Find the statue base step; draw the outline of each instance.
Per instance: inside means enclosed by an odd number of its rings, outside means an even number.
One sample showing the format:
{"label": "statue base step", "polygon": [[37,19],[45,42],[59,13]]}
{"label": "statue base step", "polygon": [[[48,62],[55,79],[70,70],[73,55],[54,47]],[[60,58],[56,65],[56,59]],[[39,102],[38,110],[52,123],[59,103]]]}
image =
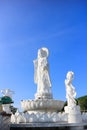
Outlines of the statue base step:
{"label": "statue base step", "polygon": [[75,124],[61,123],[57,124],[59,123],[28,123],[26,124],[11,124],[10,126],[10,130],[67,130],[65,129],[70,130],[83,130],[87,129],[87,124],[85,123],[75,123]]}

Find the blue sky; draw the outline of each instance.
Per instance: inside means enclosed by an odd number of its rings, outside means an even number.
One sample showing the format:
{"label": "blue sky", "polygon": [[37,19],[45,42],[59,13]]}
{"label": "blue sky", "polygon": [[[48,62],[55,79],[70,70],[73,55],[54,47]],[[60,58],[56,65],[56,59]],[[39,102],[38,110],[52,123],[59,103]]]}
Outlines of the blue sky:
{"label": "blue sky", "polygon": [[66,100],[65,95],[65,87],[64,82],[67,72],[71,70],[75,73],[73,84],[75,86],[77,93],[77,97],[84,96],[82,95],[87,95],[87,1],[85,0],[56,0],[0,0],[0,90],[5,88],[9,88],[15,91],[15,95],[13,97],[15,103],[14,106],[20,107],[20,100],[25,99],[34,99],[34,95],[36,92],[37,87],[34,83],[34,71],[33,60],[37,58],[37,52],[39,48],[43,47],[47,47],[50,53],[49,57],[50,71],[50,75],[52,83],[53,98],[61,100]]}

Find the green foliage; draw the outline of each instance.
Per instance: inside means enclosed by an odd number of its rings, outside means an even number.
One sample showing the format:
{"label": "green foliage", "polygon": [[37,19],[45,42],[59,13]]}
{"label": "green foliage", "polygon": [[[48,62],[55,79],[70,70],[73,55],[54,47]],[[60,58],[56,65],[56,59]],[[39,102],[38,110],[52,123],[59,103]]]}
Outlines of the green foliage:
{"label": "green foliage", "polygon": [[[82,112],[83,111],[87,111],[87,96],[83,96],[81,97],[80,97],[76,99],[77,105],[79,105]],[[67,106],[67,101],[65,101],[63,109],[60,111],[64,111],[64,107]]]}
{"label": "green foliage", "polygon": [[83,96],[77,99],[78,100],[78,104],[79,104],[82,111],[87,111],[87,96]]}
{"label": "green foliage", "polygon": [[62,113],[64,111],[64,107],[67,106],[67,101],[65,101],[64,105],[61,111]]}
{"label": "green foliage", "polygon": [[0,99],[0,104],[8,104],[13,103],[12,99],[10,97],[6,96],[2,97]]}

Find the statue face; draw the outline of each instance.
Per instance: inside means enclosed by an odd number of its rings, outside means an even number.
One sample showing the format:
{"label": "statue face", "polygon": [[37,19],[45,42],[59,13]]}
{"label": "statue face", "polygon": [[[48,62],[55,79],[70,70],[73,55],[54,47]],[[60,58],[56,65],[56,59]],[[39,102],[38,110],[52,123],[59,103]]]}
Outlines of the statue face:
{"label": "statue face", "polygon": [[71,71],[67,73],[67,79],[73,79],[74,73]]}
{"label": "statue face", "polygon": [[42,48],[40,49],[39,49],[38,53],[38,57],[42,58],[43,57],[48,57],[48,49],[46,48]]}

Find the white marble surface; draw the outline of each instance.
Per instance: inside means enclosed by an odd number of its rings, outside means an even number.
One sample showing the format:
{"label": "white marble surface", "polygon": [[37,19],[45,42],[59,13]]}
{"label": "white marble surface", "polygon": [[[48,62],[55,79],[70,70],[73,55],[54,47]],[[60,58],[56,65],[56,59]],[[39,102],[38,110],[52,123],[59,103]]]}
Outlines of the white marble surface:
{"label": "white marble surface", "polygon": [[22,100],[21,102],[21,106],[24,112],[25,111],[32,111],[32,110],[36,111],[40,111],[40,110],[45,112],[46,111],[50,111],[48,112],[53,111],[59,111],[63,108],[64,104],[64,101],[49,99],[39,99],[37,100]]}
{"label": "white marble surface", "polygon": [[68,123],[82,123],[82,118],[80,110],[80,105],[79,107],[76,103],[75,97],[76,99],[76,92],[75,88],[72,84],[72,81],[74,76],[74,72],[70,71],[69,71],[66,76],[65,83],[66,88],[66,92],[67,106],[63,109],[65,109],[65,113],[69,114],[68,115]]}
{"label": "white marble surface", "polygon": [[[37,85],[37,91],[35,95],[35,99],[33,100],[22,100],[21,102],[21,106],[23,110],[23,112],[19,112],[18,110],[15,114],[12,114],[11,118],[11,122],[14,124],[18,124],[22,123],[29,124],[34,126],[34,124],[38,126],[46,126],[52,126],[61,125],[61,126],[66,124],[69,126],[70,124],[74,125],[74,122],[76,126],[78,124],[80,125],[87,120],[87,114],[84,114],[84,112],[81,116],[80,108],[77,104],[76,106],[76,99],[75,101],[76,96],[76,92],[75,88],[72,84],[72,82],[74,74],[72,71],[69,71],[66,76],[65,82],[66,88],[66,97],[68,104],[65,108],[65,112],[61,113],[62,112],[58,112],[63,108],[64,102],[59,100],[54,100],[53,97],[51,89],[51,84],[49,72],[48,57],[48,55],[49,53],[47,48],[42,48],[38,50],[38,56],[36,60],[34,60],[34,64],[35,72],[34,74],[35,82]],[[43,125],[42,124],[43,122]]]}
{"label": "white marble surface", "polygon": [[51,82],[49,72],[49,67],[48,58],[49,52],[47,48],[42,48],[38,50],[38,55],[36,60],[34,60],[34,73],[35,71],[34,76],[34,80],[37,85],[37,91],[35,95],[35,99],[52,99],[53,95],[52,97]]}
{"label": "white marble surface", "polygon": [[66,89],[66,93],[67,105],[70,107],[74,107],[76,104],[76,99],[75,101],[76,96],[76,92],[75,88],[72,84],[73,79],[74,75],[74,72],[70,71],[69,71],[66,76],[65,83]]}
{"label": "white marble surface", "polygon": [[39,112],[31,111],[33,112],[29,111],[31,112],[21,113],[17,111],[14,115],[12,114],[11,118],[11,122],[14,123],[18,123],[16,124],[23,123],[31,123],[29,122],[33,123],[38,122],[36,123],[44,122],[42,123],[49,122],[67,122],[68,121],[67,118],[68,120],[67,115],[66,113],[62,113],[58,112],[60,113],[54,112]]}
{"label": "white marble surface", "polygon": [[80,107],[78,105],[72,108],[69,108],[68,106],[68,123],[82,123],[82,116],[80,111]]}

